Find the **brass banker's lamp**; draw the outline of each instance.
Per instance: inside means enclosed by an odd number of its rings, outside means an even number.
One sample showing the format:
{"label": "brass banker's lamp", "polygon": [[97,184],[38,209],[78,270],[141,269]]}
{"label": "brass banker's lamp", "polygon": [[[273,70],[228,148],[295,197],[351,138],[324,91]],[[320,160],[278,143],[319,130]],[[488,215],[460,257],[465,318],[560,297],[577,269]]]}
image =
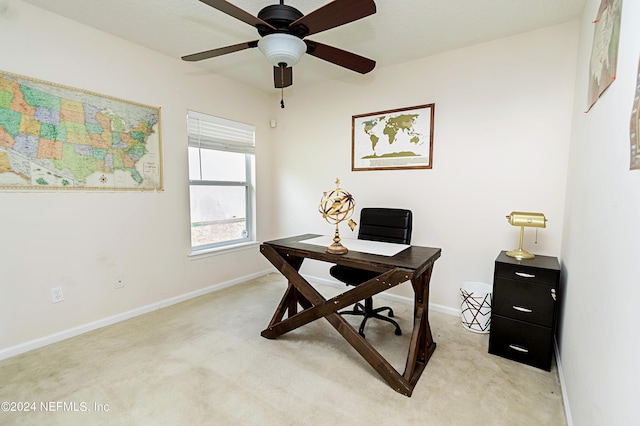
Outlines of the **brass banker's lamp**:
{"label": "brass banker's lamp", "polygon": [[519,260],[526,259],[532,259],[536,256],[524,250],[523,249],[524,227],[528,227],[545,228],[547,220],[543,213],[519,212],[512,212],[511,214],[506,216],[507,219],[512,226],[521,226],[520,235],[519,248],[515,250],[509,251],[506,254]]}

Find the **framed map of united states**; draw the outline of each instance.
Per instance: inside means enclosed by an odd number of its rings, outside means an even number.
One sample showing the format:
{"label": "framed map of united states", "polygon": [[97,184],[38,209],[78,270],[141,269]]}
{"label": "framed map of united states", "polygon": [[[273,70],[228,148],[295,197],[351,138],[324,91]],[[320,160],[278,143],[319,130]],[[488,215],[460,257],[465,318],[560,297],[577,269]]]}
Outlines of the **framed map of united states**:
{"label": "framed map of united states", "polygon": [[163,191],[162,152],[160,129],[160,109],[104,95],[0,71],[0,190],[43,190],[47,189],[76,190],[124,190]]}

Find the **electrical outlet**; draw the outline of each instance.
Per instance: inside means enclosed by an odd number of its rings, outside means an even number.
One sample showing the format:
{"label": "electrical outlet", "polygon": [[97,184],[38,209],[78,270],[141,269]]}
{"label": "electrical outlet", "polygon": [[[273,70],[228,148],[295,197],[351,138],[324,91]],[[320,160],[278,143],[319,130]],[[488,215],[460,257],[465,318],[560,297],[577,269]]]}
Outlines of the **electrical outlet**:
{"label": "electrical outlet", "polygon": [[114,288],[118,289],[119,288],[123,288],[125,285],[125,281],[123,276],[118,276],[120,277],[117,277],[114,283]]}
{"label": "electrical outlet", "polygon": [[52,303],[58,303],[64,301],[63,291],[62,287],[51,288],[51,293]]}

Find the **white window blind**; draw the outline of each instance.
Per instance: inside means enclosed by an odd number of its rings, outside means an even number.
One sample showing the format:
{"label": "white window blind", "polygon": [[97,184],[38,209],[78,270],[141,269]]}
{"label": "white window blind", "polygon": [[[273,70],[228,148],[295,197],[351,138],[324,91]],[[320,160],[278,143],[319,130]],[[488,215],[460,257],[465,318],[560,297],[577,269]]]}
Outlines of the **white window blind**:
{"label": "white window blind", "polygon": [[188,125],[188,144],[192,147],[251,154],[255,154],[255,126],[250,125],[207,115],[189,110],[187,119]]}

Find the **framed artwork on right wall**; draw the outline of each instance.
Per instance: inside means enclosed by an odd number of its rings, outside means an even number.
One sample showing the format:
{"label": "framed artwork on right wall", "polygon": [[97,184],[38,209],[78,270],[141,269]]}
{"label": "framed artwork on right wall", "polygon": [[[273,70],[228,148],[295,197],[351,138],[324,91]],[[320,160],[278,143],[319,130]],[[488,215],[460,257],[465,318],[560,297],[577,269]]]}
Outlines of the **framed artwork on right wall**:
{"label": "framed artwork on right wall", "polygon": [[594,34],[589,72],[588,103],[586,112],[588,112],[602,94],[612,83],[615,79],[616,75],[620,30],[622,0],[602,0],[594,24]]}
{"label": "framed artwork on right wall", "polygon": [[637,79],[634,96],[634,100],[630,123],[630,170],[635,170],[640,169],[640,59],[639,61]]}

